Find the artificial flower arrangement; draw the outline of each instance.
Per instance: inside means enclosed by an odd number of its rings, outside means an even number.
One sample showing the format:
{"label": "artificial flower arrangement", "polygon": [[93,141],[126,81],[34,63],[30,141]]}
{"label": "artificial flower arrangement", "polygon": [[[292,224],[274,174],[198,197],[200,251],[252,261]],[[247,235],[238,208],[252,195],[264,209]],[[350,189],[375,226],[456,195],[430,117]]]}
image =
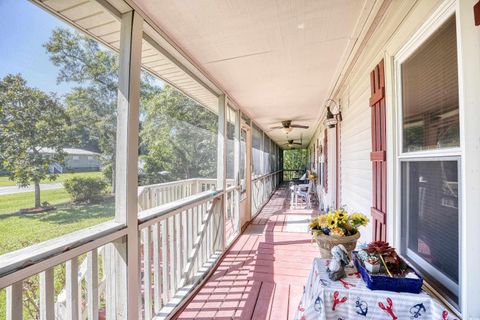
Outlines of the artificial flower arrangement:
{"label": "artificial flower arrangement", "polygon": [[370,220],[362,213],[354,213],[350,214],[343,208],[338,208],[338,209],[329,211],[327,214],[320,215],[312,219],[309,226],[314,237],[321,235],[330,235],[343,237],[346,236],[351,236],[357,233],[360,226],[366,226]]}
{"label": "artificial flower arrangement", "polygon": [[366,247],[359,251],[357,255],[363,262],[368,271],[372,273],[383,272],[389,274],[390,276],[397,275],[401,275],[405,274],[408,269],[408,267],[403,260],[399,257],[394,248],[391,247],[388,242],[379,241],[372,242]]}
{"label": "artificial flower arrangement", "polygon": [[383,241],[374,241],[367,245],[362,245],[360,250],[354,253],[354,263],[362,278],[366,284],[367,288],[374,290],[384,290],[396,292],[401,292],[420,293],[422,289],[423,281],[422,277],[402,259],[388,243]]}

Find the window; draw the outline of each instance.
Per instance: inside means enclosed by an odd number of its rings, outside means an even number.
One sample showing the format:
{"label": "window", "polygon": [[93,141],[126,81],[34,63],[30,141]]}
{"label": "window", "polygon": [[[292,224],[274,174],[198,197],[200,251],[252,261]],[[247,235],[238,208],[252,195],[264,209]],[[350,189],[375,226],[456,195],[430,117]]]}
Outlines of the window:
{"label": "window", "polygon": [[459,136],[458,68],[457,63],[455,17],[450,17],[430,36],[407,56],[399,60],[397,69],[401,77],[401,135],[400,172],[401,248],[402,255],[420,271],[427,280],[431,284],[454,305],[459,306],[460,217],[461,189],[459,191],[461,158]]}
{"label": "window", "polygon": [[[145,24],[146,33],[142,45],[142,53],[141,94],[139,146],[138,176],[140,189],[139,194],[139,211],[176,201],[192,195],[216,188],[217,167],[218,117],[216,113],[218,106],[218,101],[215,96],[212,103],[206,94],[202,99],[196,100],[194,95],[187,95],[189,91],[182,91],[168,82],[172,79],[179,79],[185,76],[182,71],[158,50],[156,43],[153,38],[156,32],[150,30],[149,25]],[[185,78],[182,83],[192,81],[191,85],[197,85],[191,78]],[[179,73],[175,78],[171,73]]]}
{"label": "window", "polygon": [[[115,210],[113,173],[115,166],[116,118],[118,79],[118,40],[120,36],[120,21],[102,6],[94,1],[83,3],[73,10],[63,12],[64,5],[55,1],[42,5],[55,7],[59,15],[75,14],[75,28],[28,1],[5,0],[0,2],[0,106],[0,156],[6,175],[0,178],[7,185],[29,187],[28,192],[0,195],[0,255],[113,219]],[[45,185],[69,180],[73,177],[88,177],[105,181],[105,188],[95,200],[83,198],[76,192],[65,189],[61,183],[59,188],[47,189]],[[69,152],[70,148],[100,153],[102,161],[101,167],[92,173],[78,172],[72,173],[77,167],[70,167],[70,160],[79,160],[80,156]],[[91,20],[89,12],[95,12],[103,19]],[[110,43],[103,39],[101,34],[108,34]],[[6,95],[7,90],[12,90],[16,95]],[[39,186],[40,192],[33,191],[35,184]],[[83,23],[88,23],[89,34],[83,31],[88,28]],[[32,102],[19,104],[19,100]],[[19,212],[29,212],[34,214],[19,214]],[[101,31],[96,27],[102,23]],[[29,128],[28,132],[21,128]]]}
{"label": "window", "polygon": [[263,132],[255,125],[253,125],[252,150],[252,163],[253,167],[252,178],[258,177],[263,174],[263,150],[262,146],[263,142]]}
{"label": "window", "polygon": [[403,103],[402,107],[403,129],[403,151],[405,152],[453,147],[459,147],[458,79],[455,18],[452,18],[437,31],[401,65]]}
{"label": "window", "polygon": [[228,105],[227,112],[227,153],[227,186],[234,185],[234,181],[235,177],[234,176],[235,154],[234,146],[235,142],[235,123],[237,115],[236,111]]}
{"label": "window", "polygon": [[449,291],[458,292],[459,269],[458,265],[459,257],[458,247],[459,243],[459,197],[458,160],[427,160],[425,161],[407,161],[402,163],[402,182],[407,182],[402,184],[402,215],[403,227],[406,231],[404,235],[404,253],[415,260],[420,267],[440,281]]}
{"label": "window", "polygon": [[247,152],[246,148],[247,144],[247,132],[243,129],[241,129],[240,142],[240,171],[239,169],[240,177],[240,181],[242,197],[242,201],[246,196],[246,180],[247,158]]}

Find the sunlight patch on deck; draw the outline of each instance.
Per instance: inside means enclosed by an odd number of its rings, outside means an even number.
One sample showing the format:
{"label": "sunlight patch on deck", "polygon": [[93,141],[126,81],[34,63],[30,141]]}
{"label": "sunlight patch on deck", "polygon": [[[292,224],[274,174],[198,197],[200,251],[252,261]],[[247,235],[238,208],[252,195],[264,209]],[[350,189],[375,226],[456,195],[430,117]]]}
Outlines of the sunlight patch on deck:
{"label": "sunlight patch on deck", "polygon": [[284,231],[289,232],[299,232],[306,233],[310,232],[308,227],[311,217],[311,215],[300,215],[296,214],[294,215],[287,215],[286,218],[286,224],[284,228]]}

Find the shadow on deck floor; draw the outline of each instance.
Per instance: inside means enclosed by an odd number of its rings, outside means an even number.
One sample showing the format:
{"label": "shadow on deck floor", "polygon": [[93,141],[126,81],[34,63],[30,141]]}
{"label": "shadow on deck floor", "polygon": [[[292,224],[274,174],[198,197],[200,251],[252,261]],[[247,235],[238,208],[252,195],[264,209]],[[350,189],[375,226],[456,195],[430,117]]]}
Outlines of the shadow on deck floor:
{"label": "shadow on deck floor", "polygon": [[285,187],[278,189],[267,204],[233,245],[225,256],[215,272],[187,305],[185,309],[177,315],[177,319],[273,319],[277,320],[292,319],[301,297],[311,266],[313,258],[318,256],[318,248],[311,240],[311,235],[307,232],[310,215],[318,213],[312,210],[298,209],[289,209],[289,199]]}

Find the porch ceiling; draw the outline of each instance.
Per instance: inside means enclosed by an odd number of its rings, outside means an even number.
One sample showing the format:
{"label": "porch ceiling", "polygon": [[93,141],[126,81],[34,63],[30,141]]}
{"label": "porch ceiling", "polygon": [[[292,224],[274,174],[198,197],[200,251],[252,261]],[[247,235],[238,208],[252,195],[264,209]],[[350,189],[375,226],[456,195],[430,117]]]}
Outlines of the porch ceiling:
{"label": "porch ceiling", "polygon": [[153,0],[133,0],[159,27],[224,88],[231,97],[278,143],[285,143],[286,137],[282,130],[268,131],[270,126],[278,125],[280,121],[290,119],[297,123],[310,125],[308,130],[294,129],[288,137],[298,139],[302,133],[304,145],[308,144],[316,128],[324,105],[360,33],[365,27],[365,22],[373,7],[375,0],[312,0],[294,1],[272,0],[217,1],[211,0],[185,1]]}

